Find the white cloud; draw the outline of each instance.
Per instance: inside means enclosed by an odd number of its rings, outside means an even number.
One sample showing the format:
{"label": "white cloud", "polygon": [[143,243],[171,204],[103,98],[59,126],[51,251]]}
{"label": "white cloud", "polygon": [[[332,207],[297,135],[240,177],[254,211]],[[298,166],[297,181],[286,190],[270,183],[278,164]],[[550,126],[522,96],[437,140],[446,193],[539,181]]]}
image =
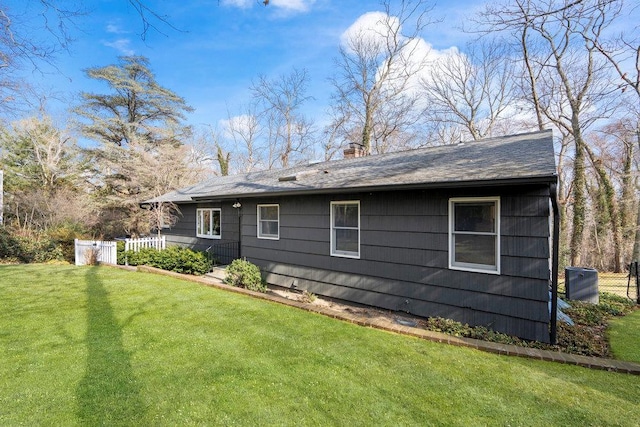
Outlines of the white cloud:
{"label": "white cloud", "polygon": [[108,23],[105,29],[107,33],[118,34],[123,34],[127,33],[127,31],[122,29],[119,25],[112,23]]}
{"label": "white cloud", "polygon": [[[269,0],[267,7],[284,12],[307,12],[315,2],[317,0]],[[235,7],[243,9],[248,9],[256,5],[262,6],[264,4],[264,0],[222,0],[221,4],[224,6]]]}
{"label": "white cloud", "polygon": [[270,0],[269,5],[274,7],[283,9],[294,12],[307,12],[316,0]]}
{"label": "white cloud", "polygon": [[131,42],[130,39],[123,38],[112,42],[102,42],[105,46],[113,48],[119,51],[123,55],[130,56],[135,54],[135,52],[130,46]]}
{"label": "white cloud", "polygon": [[382,12],[369,12],[360,16],[350,27],[345,30],[341,36],[341,45],[348,50],[355,43],[363,43],[367,45],[378,45],[386,40],[388,33],[391,27],[396,32],[400,25],[399,20],[395,17],[390,17]]}
{"label": "white cloud", "polygon": [[116,23],[112,22],[105,25],[105,31],[111,35],[117,35],[114,37],[121,37],[117,39],[109,41],[102,41],[102,45],[115,49],[122,55],[130,56],[135,54],[135,52],[131,46],[131,40],[123,35],[129,33],[129,32]]}
{"label": "white cloud", "polygon": [[461,67],[464,63],[466,59],[466,55],[464,53],[460,52],[458,48],[454,46],[447,49],[441,50],[434,49],[430,44],[419,39],[427,45],[429,50],[426,55],[427,61],[427,66],[420,74],[419,78],[426,82],[430,82],[433,80],[431,76],[435,67],[439,65],[440,62],[445,61],[451,61]]}
{"label": "white cloud", "polygon": [[255,0],[223,0],[222,3],[223,6],[227,6],[236,7],[243,9],[247,9],[252,7],[256,2]]}
{"label": "white cloud", "polygon": [[252,128],[255,133],[255,128],[257,124],[257,120],[255,116],[251,115],[244,114],[244,115],[233,116],[228,119],[223,119],[219,120],[218,124],[224,135],[229,138],[233,137],[234,132],[237,133],[246,135],[252,133]]}

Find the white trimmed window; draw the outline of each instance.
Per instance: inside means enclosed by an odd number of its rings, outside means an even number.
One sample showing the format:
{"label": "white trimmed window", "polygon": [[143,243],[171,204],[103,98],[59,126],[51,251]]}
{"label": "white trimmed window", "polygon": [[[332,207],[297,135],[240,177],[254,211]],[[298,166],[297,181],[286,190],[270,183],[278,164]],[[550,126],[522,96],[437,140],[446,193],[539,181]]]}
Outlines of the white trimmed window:
{"label": "white trimmed window", "polygon": [[269,204],[267,205],[257,205],[257,237],[261,239],[279,240],[279,205],[275,204]]}
{"label": "white trimmed window", "polygon": [[449,268],[453,269],[500,274],[500,197],[484,197],[482,198],[453,198],[449,200]]}
{"label": "white trimmed window", "polygon": [[360,201],[338,201],[336,202],[331,202],[331,255],[334,256],[354,258],[360,258]]}
{"label": "white trimmed window", "polygon": [[221,210],[218,208],[208,208],[206,209],[197,209],[196,214],[196,233],[197,237],[213,239],[221,239]]}

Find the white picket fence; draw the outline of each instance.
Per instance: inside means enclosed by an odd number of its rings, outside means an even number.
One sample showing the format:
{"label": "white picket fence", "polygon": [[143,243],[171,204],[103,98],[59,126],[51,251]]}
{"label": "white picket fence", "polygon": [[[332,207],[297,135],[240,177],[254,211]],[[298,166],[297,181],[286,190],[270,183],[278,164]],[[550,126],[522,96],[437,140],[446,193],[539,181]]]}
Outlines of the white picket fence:
{"label": "white picket fence", "polygon": [[166,239],[164,235],[160,237],[155,237],[132,239],[125,239],[125,251],[131,250],[137,252],[145,248],[153,248],[157,250],[164,250],[166,247]]}
{"label": "white picket fence", "polygon": [[[117,242],[113,241],[88,241],[75,239],[75,265],[85,265],[90,263],[90,257],[95,256],[98,263],[113,264],[117,264]],[[133,239],[125,239],[125,251],[132,251],[137,252],[144,248],[152,248],[163,251],[166,247],[166,239],[164,235],[160,237],[156,237]]]}
{"label": "white picket fence", "polygon": [[95,256],[96,261],[100,263],[111,264],[117,264],[117,247],[116,242],[106,241],[88,241],[75,239],[75,265],[79,266],[91,263],[91,258]]}

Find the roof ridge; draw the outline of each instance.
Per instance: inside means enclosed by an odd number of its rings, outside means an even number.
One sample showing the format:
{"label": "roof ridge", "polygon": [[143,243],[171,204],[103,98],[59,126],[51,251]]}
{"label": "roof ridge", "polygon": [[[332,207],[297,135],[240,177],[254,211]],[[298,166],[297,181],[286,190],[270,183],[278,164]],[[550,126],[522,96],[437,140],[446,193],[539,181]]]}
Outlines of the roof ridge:
{"label": "roof ridge", "polygon": [[[332,159],[319,162],[307,163],[302,163],[284,168],[276,169],[265,169],[246,172],[227,176],[241,177],[253,174],[270,173],[287,175],[295,175],[287,171],[312,168],[321,169],[323,165],[343,163],[355,163],[364,162],[368,160],[378,159],[382,160],[387,157],[392,157],[410,153],[419,153],[423,151],[449,148],[463,144],[489,143],[494,141],[514,138],[518,137],[520,138],[537,134],[541,135],[553,132],[549,129],[491,137],[477,140],[467,140],[452,144],[444,144],[413,148],[408,149],[368,155],[352,158],[346,158]],[[211,177],[212,180],[222,177]]]}

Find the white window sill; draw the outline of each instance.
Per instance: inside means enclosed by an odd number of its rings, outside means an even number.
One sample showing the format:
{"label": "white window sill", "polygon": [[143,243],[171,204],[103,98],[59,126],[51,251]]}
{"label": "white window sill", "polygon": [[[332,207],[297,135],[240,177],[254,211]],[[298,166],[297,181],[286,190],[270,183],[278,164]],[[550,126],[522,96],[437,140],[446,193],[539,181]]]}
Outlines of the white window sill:
{"label": "white window sill", "polygon": [[483,273],[496,275],[500,275],[500,273],[499,269],[487,269],[470,267],[455,265],[449,265],[449,269],[452,270],[463,271],[468,272]]}
{"label": "white window sill", "polygon": [[360,254],[354,253],[331,253],[330,255],[333,257],[337,257],[355,259],[360,259]]}

